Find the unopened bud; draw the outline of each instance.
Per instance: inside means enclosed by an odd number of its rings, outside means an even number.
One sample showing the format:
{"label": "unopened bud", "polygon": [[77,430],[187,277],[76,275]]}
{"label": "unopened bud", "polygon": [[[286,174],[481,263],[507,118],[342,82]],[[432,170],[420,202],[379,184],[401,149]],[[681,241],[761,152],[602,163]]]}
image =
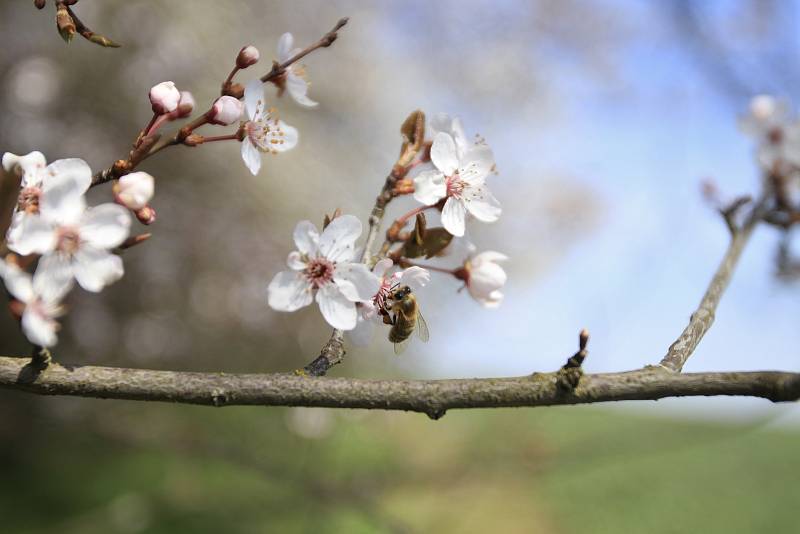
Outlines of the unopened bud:
{"label": "unopened bud", "polygon": [[229,125],[239,120],[243,110],[243,105],[241,101],[233,97],[225,95],[218,98],[214,103],[207,116],[209,123],[220,125]]}
{"label": "unopened bud", "polygon": [[150,206],[146,206],[133,212],[141,224],[148,225],[153,224],[156,220],[156,213],[154,209]]}
{"label": "unopened bud", "polygon": [[260,54],[257,48],[251,45],[249,45],[242,48],[239,53],[236,60],[236,64],[239,69],[244,69],[258,62]]}
{"label": "unopened bud", "polygon": [[46,4],[46,0],[34,0],[34,4],[38,9],[42,9],[44,8]]}
{"label": "unopened bud", "polygon": [[183,144],[187,146],[193,147],[203,143],[204,141],[204,136],[197,134],[191,134],[183,140]]}
{"label": "unopened bud", "polygon": [[152,105],[153,112],[159,115],[172,112],[176,110],[181,98],[181,94],[172,81],[166,81],[158,84],[151,88],[149,94],[149,98]]}
{"label": "unopened bud", "polygon": [[244,94],[244,86],[238,83],[232,83],[228,82],[223,85],[222,90],[222,95],[232,96],[237,99],[241,99]]}
{"label": "unopened bud", "polygon": [[148,240],[152,235],[151,233],[145,233],[141,234],[127,238],[119,247],[119,249],[124,250],[132,247],[142,243]]}
{"label": "unopened bud", "polygon": [[185,118],[191,114],[195,106],[195,100],[191,92],[185,91],[180,91],[180,98],[177,109],[173,112],[174,118]]}
{"label": "unopened bud", "polygon": [[113,191],[116,201],[120,204],[132,210],[139,210],[145,207],[152,198],[154,193],[154,180],[152,176],[144,172],[134,172],[123,176],[114,184]]}
{"label": "unopened bud", "polygon": [[71,41],[77,31],[75,23],[64,4],[59,4],[57,8],[56,20],[58,31],[64,41],[68,43]]}

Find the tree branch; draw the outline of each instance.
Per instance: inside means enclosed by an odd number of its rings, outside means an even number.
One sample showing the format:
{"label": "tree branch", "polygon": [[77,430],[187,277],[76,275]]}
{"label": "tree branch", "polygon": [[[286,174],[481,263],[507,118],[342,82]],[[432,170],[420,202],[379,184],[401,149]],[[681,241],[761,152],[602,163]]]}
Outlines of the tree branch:
{"label": "tree branch", "polygon": [[701,340],[712,325],[715,317],[715,313],[721,298],[730,281],[743,249],[748,242],[757,223],[763,219],[765,211],[766,199],[764,196],[753,208],[741,227],[736,227],[734,220],[723,212],[724,217],[732,236],[729,246],[698,307],[692,314],[688,325],[674,343],[669,347],[668,352],[659,363],[662,367],[675,372],[680,372],[688,359],[693,353]]}
{"label": "tree branch", "polygon": [[765,398],[775,402],[800,400],[800,373],[772,372],[747,372],[675,374],[656,367],[623,373],[585,374],[573,390],[559,387],[559,372],[509,378],[430,380],[380,380],[329,378],[314,379],[288,374],[237,374],[180,372],[85,366],[64,366],[53,363],[43,370],[30,364],[30,359],[0,357],[0,387],[45,395],[61,395],[97,398],[171,402],[215,406],[251,405],[270,406],[298,406],[398,410],[424,413],[435,419],[441,417],[448,409],[566,405],[629,400],[653,400],[669,397],[700,396],[748,396]]}

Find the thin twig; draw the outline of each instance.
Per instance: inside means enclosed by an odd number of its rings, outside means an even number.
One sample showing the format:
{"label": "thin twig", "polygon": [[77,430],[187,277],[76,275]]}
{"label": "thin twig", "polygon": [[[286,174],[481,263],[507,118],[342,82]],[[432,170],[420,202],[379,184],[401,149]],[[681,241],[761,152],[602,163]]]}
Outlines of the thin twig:
{"label": "thin twig", "polygon": [[[329,46],[338,38],[338,32],[347,22],[349,18],[341,18],[332,30],[328,32],[316,42],[310,45],[294,56],[281,64],[274,64],[271,70],[261,78],[262,82],[269,82],[285,72],[286,68],[303,57],[317,49]],[[163,139],[153,147],[137,161],[136,165],[169,147],[179,145],[196,128],[206,123],[205,113],[187,125],[180,129],[168,138]],[[122,174],[132,171],[134,166],[121,166],[117,163],[97,173],[92,178],[92,187],[119,178]]]}
{"label": "thin twig", "polygon": [[729,223],[732,234],[730,244],[699,305],[691,316],[689,323],[682,333],[670,347],[659,364],[665,368],[675,372],[680,372],[688,359],[693,353],[701,340],[713,324],[715,314],[721,298],[731,279],[742,252],[749,240],[756,225],[763,219],[766,202],[766,197],[765,196],[754,206],[742,226],[738,227]]}

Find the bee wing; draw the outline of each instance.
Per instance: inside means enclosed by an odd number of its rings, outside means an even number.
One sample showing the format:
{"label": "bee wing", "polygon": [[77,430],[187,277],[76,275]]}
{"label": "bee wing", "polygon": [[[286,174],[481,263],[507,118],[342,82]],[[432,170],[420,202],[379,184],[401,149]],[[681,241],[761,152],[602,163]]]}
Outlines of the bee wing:
{"label": "bee wing", "polygon": [[416,332],[421,341],[426,342],[430,339],[429,330],[427,324],[424,318],[419,311],[417,314],[417,323]]}
{"label": "bee wing", "polygon": [[394,351],[396,355],[400,355],[401,354],[405,351],[408,346],[410,341],[410,337],[402,341],[397,343],[394,343]]}

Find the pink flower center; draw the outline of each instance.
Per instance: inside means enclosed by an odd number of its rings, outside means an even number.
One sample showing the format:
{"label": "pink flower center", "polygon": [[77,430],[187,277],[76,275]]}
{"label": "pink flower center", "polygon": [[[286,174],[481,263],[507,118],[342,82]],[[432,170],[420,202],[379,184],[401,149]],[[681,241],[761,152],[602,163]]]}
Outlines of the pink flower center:
{"label": "pink flower center", "polygon": [[26,187],[21,190],[18,199],[18,210],[30,213],[38,213],[40,199],[42,192],[40,188],[33,186]]}
{"label": "pink flower center", "polygon": [[308,262],[304,272],[306,278],[314,289],[318,289],[333,280],[335,269],[335,264],[326,258],[321,257],[312,259]]}
{"label": "pink flower center", "polygon": [[451,197],[460,198],[467,184],[460,177],[457,170],[452,176],[448,176],[445,181],[446,189],[446,196]]}
{"label": "pink flower center", "polygon": [[57,231],[57,240],[56,249],[61,252],[68,255],[73,255],[80,247],[80,237],[76,228],[70,227],[59,227]]}

